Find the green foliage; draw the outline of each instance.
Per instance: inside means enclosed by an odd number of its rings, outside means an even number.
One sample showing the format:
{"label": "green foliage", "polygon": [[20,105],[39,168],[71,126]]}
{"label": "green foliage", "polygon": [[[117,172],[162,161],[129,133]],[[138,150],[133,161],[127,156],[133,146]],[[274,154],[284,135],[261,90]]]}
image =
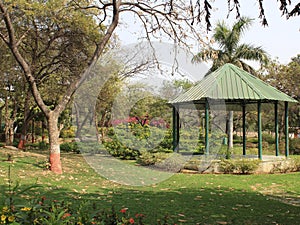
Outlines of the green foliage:
{"label": "green foliage", "polygon": [[281,161],[273,163],[273,169],[269,172],[272,173],[284,173],[295,172],[300,171],[300,157],[296,156],[292,156],[292,157],[286,160]]}
{"label": "green foliage", "polygon": [[294,171],[298,171],[299,173],[300,169],[300,157],[293,157],[292,160],[294,168]]}
{"label": "green foliage", "polygon": [[138,158],[137,159],[137,163],[144,166],[153,166],[153,167],[161,170],[168,171],[178,172],[183,166],[186,160],[181,154],[173,153],[157,152],[153,153],[149,152],[142,152]]}
{"label": "green foliage", "polygon": [[106,151],[106,150],[103,144],[101,144],[97,142],[78,142],[77,145],[78,145],[78,149],[80,149],[80,152],[83,153],[98,154],[107,152]]}
{"label": "green foliage", "polygon": [[104,145],[107,150],[112,156],[117,157],[121,159],[128,159],[126,160],[135,159],[139,155],[139,151],[128,147],[121,142],[116,138],[114,138],[111,140],[103,142]]}
{"label": "green foliage", "polygon": [[167,153],[161,152],[152,153],[147,151],[145,151],[141,153],[137,159],[137,163],[143,166],[155,165],[153,164],[161,162],[164,160],[169,157],[171,153]]}
{"label": "green foliage", "polygon": [[262,139],[263,141],[268,143],[269,144],[275,144],[275,137],[273,135],[265,133],[262,134]]}
{"label": "green foliage", "polygon": [[256,47],[252,45],[248,44],[240,43],[241,38],[244,33],[244,31],[248,29],[252,23],[252,19],[247,17],[242,17],[237,21],[230,27],[223,21],[218,22],[214,30],[213,36],[215,40],[219,45],[221,49],[215,49],[210,46],[200,52],[194,56],[193,61],[198,62],[202,62],[208,60],[213,60],[213,64],[209,71],[209,72],[213,72],[221,66],[227,63],[231,63],[241,68],[250,73],[255,74],[255,70],[251,66],[247,64],[243,61],[244,59],[257,61],[265,65],[268,61],[268,56],[264,50],[260,47]]}
{"label": "green foliage", "polygon": [[71,126],[72,127],[69,127],[65,129],[62,130],[60,134],[60,137],[63,138],[74,138],[75,136],[75,127]]}
{"label": "green foliage", "polygon": [[49,144],[44,141],[40,141],[42,142],[38,142],[38,148],[41,150],[45,150],[49,149]]}
{"label": "green foliage", "polygon": [[300,138],[292,138],[294,139],[290,139],[289,142],[289,149],[291,154],[300,155]]}
{"label": "green foliage", "polygon": [[126,225],[131,224],[137,224],[142,225],[145,215],[139,213],[132,217],[126,208],[120,209],[119,213],[115,211],[114,207],[110,210],[102,208],[94,204],[90,204],[90,202],[83,202],[80,204],[72,204],[72,202],[58,201],[54,200],[52,201],[43,196],[43,197],[28,202],[24,205],[0,205],[0,224],[25,225],[52,225],[93,224],[97,225],[112,224],[122,224]]}
{"label": "green foliage", "polygon": [[65,142],[61,144],[60,145],[60,150],[63,152],[71,152],[80,153],[80,150],[77,143],[75,142]]}
{"label": "green foliage", "polygon": [[172,151],[173,143],[173,141],[172,130],[170,129],[169,128],[165,135],[162,141],[160,142],[158,147],[156,148],[160,151],[168,152]]}
{"label": "green foliage", "polygon": [[225,174],[229,174],[234,172],[235,168],[234,164],[233,164],[232,160],[227,159],[223,159],[220,163],[220,167],[221,171],[225,173]]}
{"label": "green foliage", "polygon": [[260,160],[242,159],[225,159],[220,162],[220,168],[222,172],[227,173],[247,174],[250,174],[254,172],[258,168]]}
{"label": "green foliage", "polygon": [[44,151],[42,150],[48,150],[49,148],[49,144],[44,141],[39,141],[41,142],[29,143],[29,142],[25,144],[26,151],[28,149],[36,149]]}

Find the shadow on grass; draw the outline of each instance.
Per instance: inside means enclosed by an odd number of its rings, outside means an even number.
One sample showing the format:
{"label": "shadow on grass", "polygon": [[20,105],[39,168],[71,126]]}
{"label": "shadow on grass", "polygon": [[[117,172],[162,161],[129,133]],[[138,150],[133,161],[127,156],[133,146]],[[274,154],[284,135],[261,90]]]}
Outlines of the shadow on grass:
{"label": "shadow on grass", "polygon": [[[108,210],[113,206],[117,211],[122,208],[126,207],[132,216],[138,213],[146,214],[145,221],[146,224],[156,224],[158,219],[168,215],[178,224],[292,224],[297,224],[300,220],[300,207],[286,204],[257,193],[223,188],[214,189],[208,188],[195,189],[189,188],[178,189],[153,187],[152,191],[150,187],[144,188],[124,188],[120,187],[112,189],[106,189],[102,187],[95,188],[93,192],[87,193],[71,190],[73,189],[57,188],[43,185],[30,189],[30,185],[20,185],[19,190],[29,189],[21,195],[13,195],[14,204],[28,204],[29,199],[36,199],[46,197],[46,201],[51,201],[55,200],[67,202],[71,202],[76,205],[83,204],[88,208],[94,204],[99,208]],[[7,199],[7,196],[8,186],[0,185],[0,192],[2,194],[0,199],[2,204]]]}

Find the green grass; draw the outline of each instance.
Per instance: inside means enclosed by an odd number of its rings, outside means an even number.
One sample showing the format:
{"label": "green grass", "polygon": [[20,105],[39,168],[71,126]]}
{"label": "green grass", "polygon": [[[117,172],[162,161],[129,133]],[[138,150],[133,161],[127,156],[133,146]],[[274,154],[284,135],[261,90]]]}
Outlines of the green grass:
{"label": "green grass", "polygon": [[[128,208],[131,214],[142,213],[146,215],[145,224],[156,224],[156,219],[169,215],[178,224],[297,224],[300,220],[300,173],[282,174],[247,175],[175,174],[167,180],[151,186],[135,187],[120,185],[103,178],[89,167],[82,156],[70,153],[62,155],[64,174],[56,175],[42,168],[47,157],[47,152],[19,152],[11,150],[0,149],[0,204],[6,200],[5,192],[8,188],[8,169],[11,168],[11,179],[14,185],[17,181],[21,184],[20,189],[29,187],[36,182],[39,186],[20,195],[15,196],[15,204],[23,203],[30,199],[46,196],[48,200],[58,200],[71,201],[77,204],[88,201],[89,206],[94,203],[108,209],[113,206],[117,209]],[[8,152],[12,154],[14,162],[6,162]]]}

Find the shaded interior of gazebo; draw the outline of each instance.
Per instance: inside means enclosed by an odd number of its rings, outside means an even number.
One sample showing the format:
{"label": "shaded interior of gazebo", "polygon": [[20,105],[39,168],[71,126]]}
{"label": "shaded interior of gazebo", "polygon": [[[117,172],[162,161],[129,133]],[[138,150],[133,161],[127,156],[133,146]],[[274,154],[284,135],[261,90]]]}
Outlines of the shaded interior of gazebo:
{"label": "shaded interior of gazebo", "polygon": [[238,111],[242,112],[242,129],[243,151],[243,155],[246,155],[246,112],[251,111],[257,111],[258,158],[262,160],[262,105],[268,105],[268,108],[272,107],[274,110],[275,155],[279,157],[279,136],[278,113],[278,104],[284,104],[284,119],[285,123],[284,127],[285,133],[285,156],[289,156],[289,151],[288,110],[289,103],[296,103],[297,101],[289,96],[245,71],[231,64],[226,64],[208,75],[194,86],[182,94],[178,96],[173,100],[169,102],[173,107],[173,151],[179,151],[179,141],[180,137],[179,133],[180,125],[180,121],[179,110],[183,108],[190,108],[200,110],[204,110],[205,114],[205,154],[210,155],[209,146],[209,112],[211,107],[215,110]]}

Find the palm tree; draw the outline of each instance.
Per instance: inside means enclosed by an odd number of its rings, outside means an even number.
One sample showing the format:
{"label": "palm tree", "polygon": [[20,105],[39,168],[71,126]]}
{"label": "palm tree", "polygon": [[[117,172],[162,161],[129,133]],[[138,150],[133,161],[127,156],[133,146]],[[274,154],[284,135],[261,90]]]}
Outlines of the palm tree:
{"label": "palm tree", "polygon": [[[246,30],[250,27],[252,23],[252,19],[245,17],[241,17],[232,27],[228,27],[224,22],[218,22],[214,30],[213,37],[214,41],[219,45],[219,49],[215,49],[211,46],[209,46],[205,49],[204,49],[193,57],[193,62],[200,62],[212,60],[212,65],[207,74],[211,73],[221,66],[227,63],[233,64],[254,75],[256,75],[256,70],[246,63],[245,60],[257,61],[261,64],[267,64],[269,60],[267,53],[260,47],[256,47],[252,45],[248,44],[240,44],[241,38],[245,30]],[[231,148],[233,147],[233,112],[229,112],[228,121],[228,126],[229,126],[227,130],[228,134],[228,147]]]}

